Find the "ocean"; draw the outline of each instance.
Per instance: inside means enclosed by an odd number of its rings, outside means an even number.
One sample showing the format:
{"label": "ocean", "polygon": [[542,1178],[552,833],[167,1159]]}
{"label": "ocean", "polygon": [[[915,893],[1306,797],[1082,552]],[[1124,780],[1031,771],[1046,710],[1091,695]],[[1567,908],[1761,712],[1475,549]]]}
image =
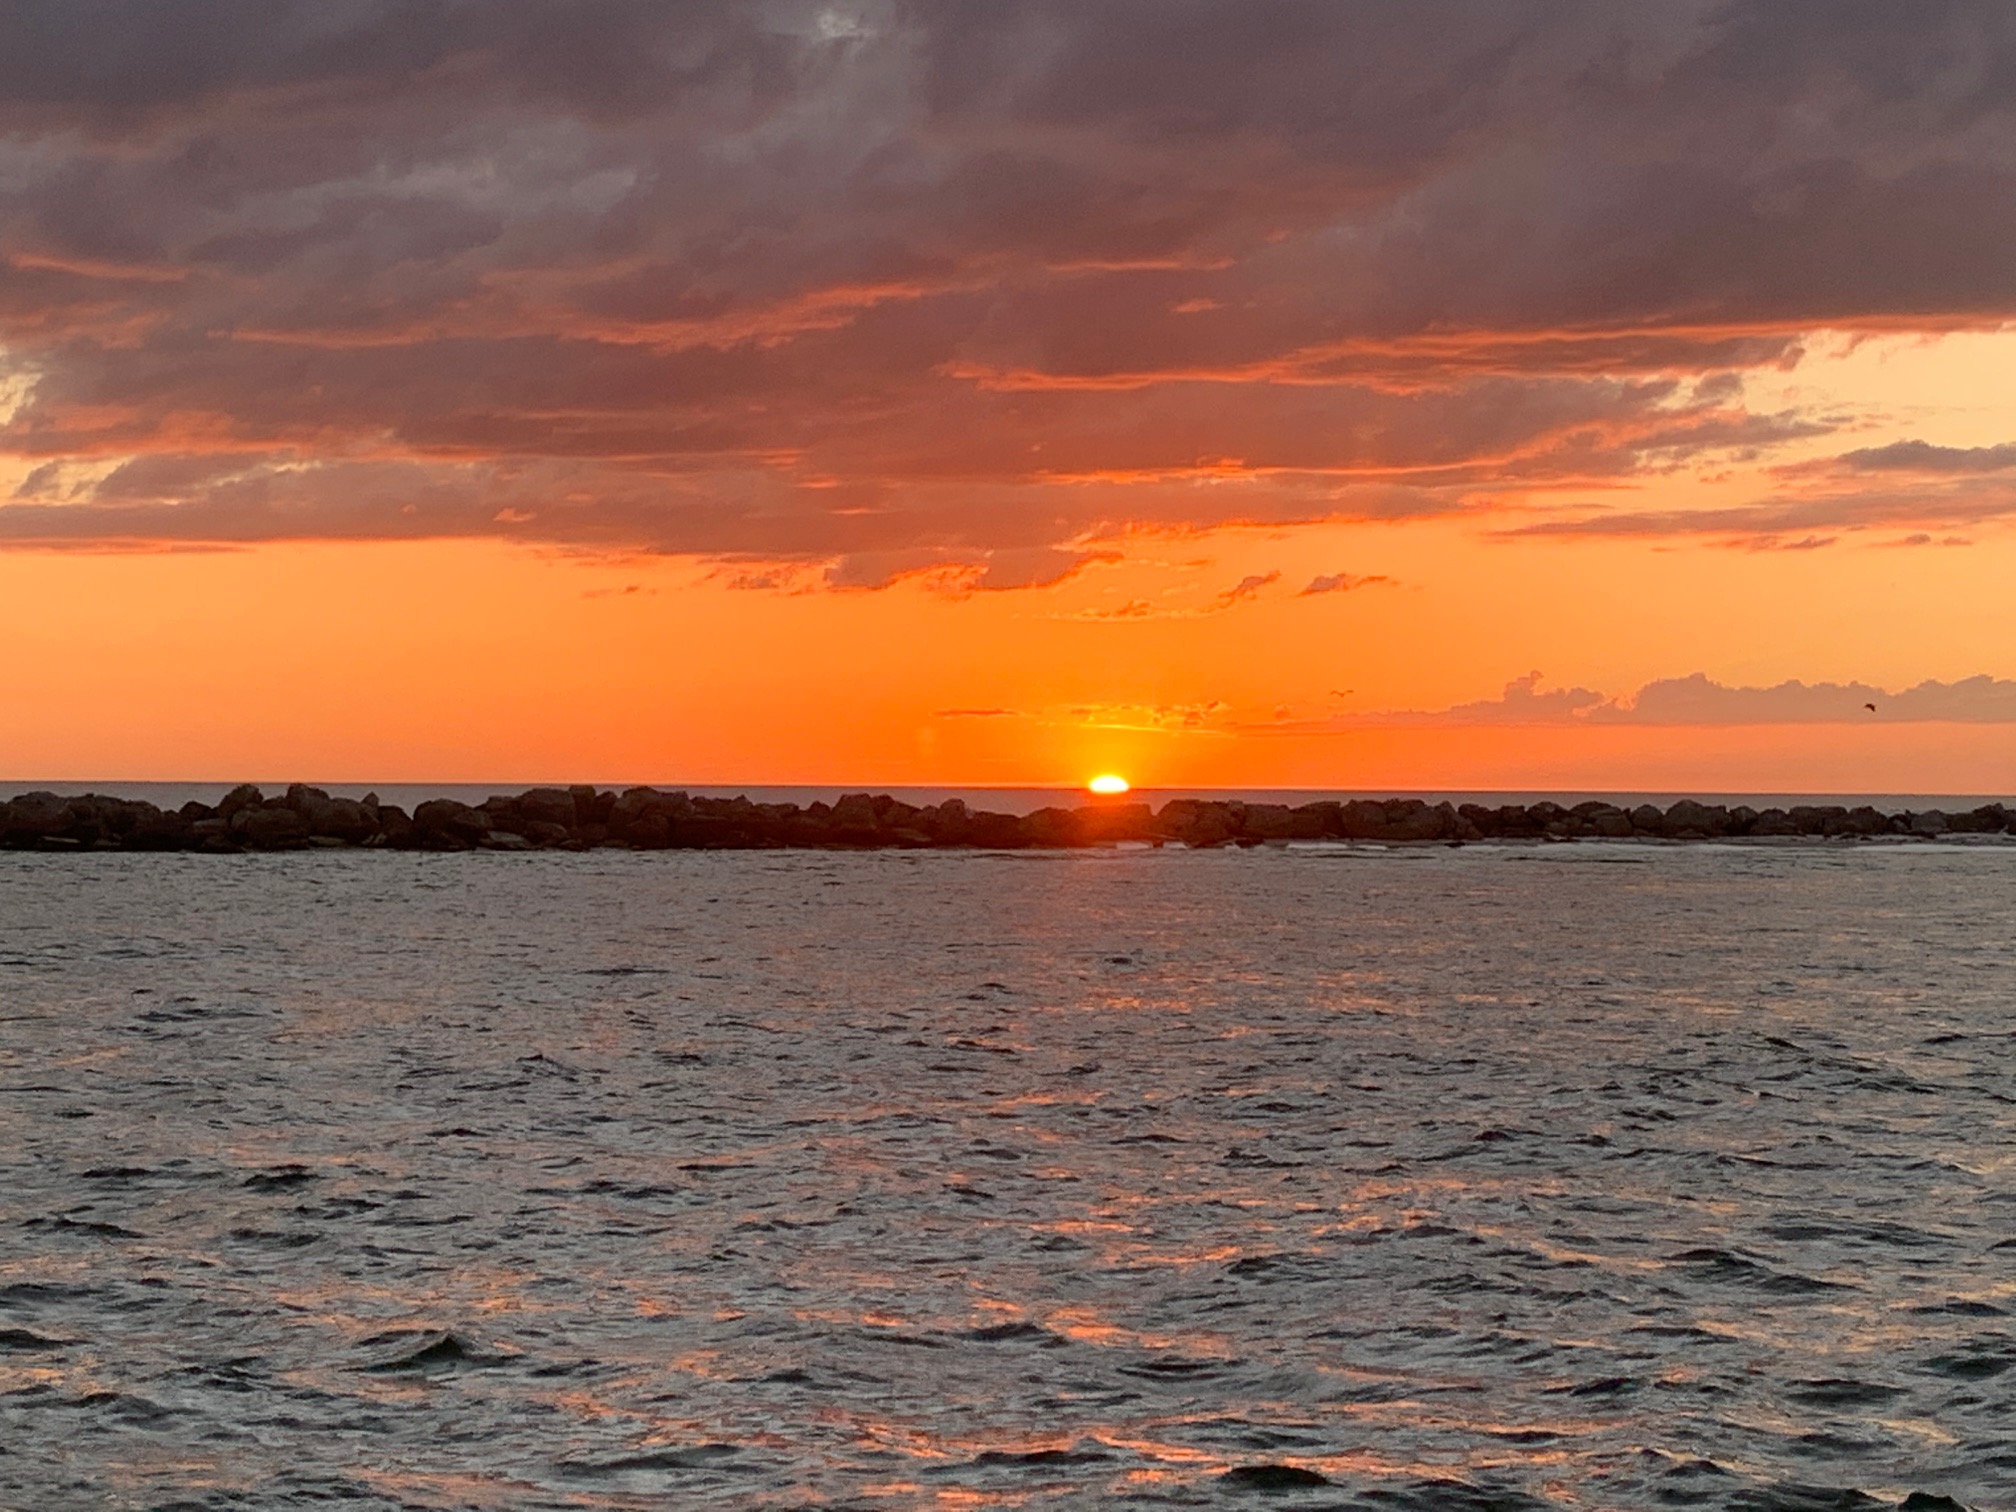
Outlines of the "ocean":
{"label": "ocean", "polygon": [[1399,1512],[1724,1508],[1761,1512],[2016,1506],[2016,856],[1981,846],[1578,845],[1400,849],[1335,845],[1215,851],[138,855],[0,853],[0,1506],[17,1509],[1283,1507]]}

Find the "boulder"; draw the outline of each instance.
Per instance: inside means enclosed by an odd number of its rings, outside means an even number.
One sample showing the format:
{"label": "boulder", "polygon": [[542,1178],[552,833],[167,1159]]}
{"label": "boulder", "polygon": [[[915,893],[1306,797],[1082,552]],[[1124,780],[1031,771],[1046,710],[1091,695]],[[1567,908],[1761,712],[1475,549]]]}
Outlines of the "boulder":
{"label": "boulder", "polygon": [[514,802],[516,814],[526,822],[555,826],[563,830],[571,829],[578,821],[579,804],[574,792],[556,788],[535,788],[518,795]]}
{"label": "boulder", "polygon": [[300,808],[311,837],[320,840],[332,840],[349,845],[365,845],[378,834],[380,822],[378,810],[357,800],[325,798]]}
{"label": "boulder", "polygon": [[621,831],[623,843],[638,849],[655,850],[672,848],[675,838],[675,820],[663,810],[655,810],[634,818]]}
{"label": "boulder", "polygon": [[146,810],[120,838],[126,849],[149,851],[187,850],[193,845],[192,828],[194,821],[181,811],[163,812],[150,805],[144,805]]}
{"label": "boulder", "polygon": [[1150,841],[1156,837],[1152,811],[1146,803],[1111,804],[1098,802],[1073,811],[1072,838],[1064,843],[1083,845],[1098,845],[1129,841]]}
{"label": "boulder", "polygon": [[1343,837],[1342,803],[1334,801],[1316,801],[1294,809],[1291,837],[1298,840],[1315,840]]}
{"label": "boulder", "polygon": [[[1421,842],[1456,838],[1465,825],[1465,816],[1448,803],[1432,806],[1420,799],[1399,799],[1382,802],[1360,799],[1341,804],[1337,812],[1337,826],[1344,838],[1392,843]],[[1499,810],[1478,809],[1483,821],[1469,819],[1469,830],[1477,835],[1500,832]]]}
{"label": "boulder", "polygon": [[1891,818],[1872,806],[1864,805],[1847,811],[1829,825],[1826,833],[1865,836],[1881,835],[1891,829]]}
{"label": "boulder", "polygon": [[250,784],[241,784],[226,794],[217,807],[218,815],[228,821],[242,810],[260,807],[265,803],[264,793],[258,787]]}
{"label": "boulder", "polygon": [[1016,849],[1024,847],[1027,842],[1023,839],[1020,822],[1016,816],[983,810],[973,812],[970,817],[970,845],[987,849]]}
{"label": "boulder", "polygon": [[1340,833],[1345,838],[1355,840],[1371,840],[1381,838],[1387,824],[1386,808],[1383,803],[1370,800],[1358,799],[1343,803],[1340,807],[1338,819]]}
{"label": "boulder", "polygon": [[301,784],[291,784],[281,801],[307,819],[316,807],[330,802],[330,795],[324,790]]}
{"label": "boulder", "polygon": [[1580,833],[1607,838],[1627,838],[1635,832],[1630,816],[1616,805],[1599,801],[1589,801],[1576,806],[1571,812]]}
{"label": "boulder", "polygon": [[1957,833],[2001,833],[2009,827],[2009,813],[1999,804],[1990,804],[1972,810],[1946,816],[1949,831]]}
{"label": "boulder", "polygon": [[971,811],[963,801],[955,798],[944,802],[920,816],[920,826],[939,846],[964,846],[972,843],[974,827]]}
{"label": "boulder", "polygon": [[920,808],[886,794],[881,794],[872,799],[878,825],[885,828],[911,825],[922,812]]}
{"label": "boulder", "polygon": [[[76,841],[81,845],[118,849],[137,831],[158,835],[166,817],[151,803],[94,794],[87,794],[57,802],[60,807],[37,803],[31,827],[39,828],[39,840],[63,838]],[[158,843],[146,848],[168,848]]]}
{"label": "boulder", "polygon": [[1077,842],[1076,812],[1070,809],[1055,806],[1042,808],[1022,817],[1019,827],[1024,846],[1048,848],[1071,846]]}
{"label": "boulder", "polygon": [[614,799],[610,806],[608,825],[610,838],[616,842],[649,849],[665,848],[673,843],[673,825],[693,814],[692,801],[686,792],[663,792],[650,787],[633,787]]}
{"label": "boulder", "polygon": [[190,825],[190,843],[193,849],[206,854],[239,854],[246,848],[234,840],[230,833],[230,821],[214,816],[192,821]]}
{"label": "boulder", "polygon": [[1784,809],[1773,807],[1757,813],[1747,832],[1755,837],[1772,837],[1795,836],[1801,833],[1799,826]]}
{"label": "boulder", "polygon": [[482,810],[452,799],[434,799],[420,803],[413,815],[413,824],[422,844],[430,848],[464,848],[478,843],[492,832],[491,817]]}
{"label": "boulder", "polygon": [[0,807],[0,844],[29,847],[44,838],[60,835],[68,823],[69,805],[66,800],[51,792],[37,791],[19,795]]}
{"label": "boulder", "polygon": [[875,799],[865,792],[842,796],[834,806],[827,821],[828,832],[834,842],[847,845],[873,845],[880,841],[883,828]]}
{"label": "boulder", "polygon": [[597,826],[607,829],[617,796],[612,792],[599,791],[591,785],[577,785],[568,790],[574,801],[575,811],[571,826],[581,829]]}
{"label": "boulder", "polygon": [[1175,840],[1191,848],[1212,848],[1229,842],[1237,831],[1229,805],[1203,800],[1177,799],[1168,801],[1156,816],[1155,827],[1164,837]]}
{"label": "boulder", "polygon": [[1381,838],[1398,842],[1426,842],[1454,838],[1458,816],[1452,806],[1447,803],[1431,806],[1420,799],[1391,802],[1387,805],[1388,820],[1386,834]]}
{"label": "boulder", "polygon": [[411,817],[400,806],[379,804],[374,811],[379,828],[377,834],[369,843],[375,846],[394,849],[415,849],[421,844],[420,834]]}
{"label": "boulder", "polygon": [[298,813],[282,801],[236,810],[227,822],[231,838],[246,847],[263,850],[295,849],[303,847],[309,838],[308,822]]}
{"label": "boulder", "polygon": [[1495,838],[1499,833],[1499,809],[1473,803],[1467,803],[1460,806],[1457,811],[1460,822],[1468,827],[1477,839]]}
{"label": "boulder", "polygon": [[1664,833],[1672,837],[1715,837],[1726,833],[1730,811],[1723,805],[1708,806],[1696,801],[1683,799],[1672,804],[1665,812],[1663,819]]}
{"label": "boulder", "polygon": [[1846,807],[1835,805],[1798,805],[1787,811],[1790,821],[1801,835],[1833,835],[1841,832],[1841,826],[1848,813]]}
{"label": "boulder", "polygon": [[1256,803],[1244,805],[1238,816],[1239,833],[1245,837],[1265,841],[1285,841],[1295,837],[1296,823],[1294,811],[1286,804]]}

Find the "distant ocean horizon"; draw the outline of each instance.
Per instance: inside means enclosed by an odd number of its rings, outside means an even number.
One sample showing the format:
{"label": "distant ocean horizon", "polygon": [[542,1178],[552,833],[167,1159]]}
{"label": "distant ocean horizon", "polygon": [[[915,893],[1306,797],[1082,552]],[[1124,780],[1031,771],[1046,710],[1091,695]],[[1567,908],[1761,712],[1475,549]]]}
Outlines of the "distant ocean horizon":
{"label": "distant ocean horizon", "polygon": [[[1144,802],[1156,807],[1175,799],[1277,803],[1295,806],[1315,801],[1360,799],[1420,799],[1431,803],[1528,804],[1536,802],[1602,800],[1625,808],[1648,802],[1664,807],[1683,799],[1759,808],[1815,805],[1872,806],[1885,812],[1939,810],[1950,812],[2011,800],[2010,794],[1830,792],[1726,792],[1671,789],[1430,789],[1210,787],[1137,787],[1119,799],[1099,798],[1079,786],[927,786],[860,782],[840,784],[738,785],[667,780],[654,782],[604,781],[589,784],[609,791],[641,786],[711,797],[747,796],[752,802],[806,805],[819,801],[831,803],[847,793],[886,794],[923,808],[959,798],[972,808],[1019,815],[1048,806],[1120,801]],[[91,793],[150,802],[166,810],[194,801],[213,805],[245,779],[177,782],[47,779],[0,779],[0,801],[25,792]],[[333,796],[357,798],[374,792],[382,802],[406,809],[436,797],[476,804],[491,796],[574,784],[556,779],[549,782],[437,783],[310,782]],[[270,796],[284,792],[294,779],[252,780]]]}

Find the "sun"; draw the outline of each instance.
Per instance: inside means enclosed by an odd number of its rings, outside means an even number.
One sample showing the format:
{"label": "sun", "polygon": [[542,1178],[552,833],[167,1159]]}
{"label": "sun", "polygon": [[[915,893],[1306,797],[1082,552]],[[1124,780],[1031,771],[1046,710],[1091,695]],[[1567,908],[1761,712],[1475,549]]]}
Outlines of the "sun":
{"label": "sun", "polygon": [[1109,796],[1125,794],[1130,790],[1130,784],[1125,778],[1114,774],[1101,774],[1091,779],[1087,786],[1089,791],[1094,794]]}

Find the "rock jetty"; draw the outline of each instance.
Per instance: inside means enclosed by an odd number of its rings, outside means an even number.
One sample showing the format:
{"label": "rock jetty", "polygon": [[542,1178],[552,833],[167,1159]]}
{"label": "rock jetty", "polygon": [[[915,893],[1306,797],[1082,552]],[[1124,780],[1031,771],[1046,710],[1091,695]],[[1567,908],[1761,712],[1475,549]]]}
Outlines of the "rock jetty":
{"label": "rock jetty", "polygon": [[1143,802],[1045,808],[1020,816],[973,810],[958,799],[922,808],[886,795],[859,793],[805,806],[652,789],[538,788],[471,806],[445,797],[420,803],[410,814],[371,795],[351,800],[298,784],[273,797],[250,785],[235,788],[215,806],[194,802],[174,810],[119,797],[31,792],[0,804],[0,847],[52,851],[98,850],[226,853],[341,848],[444,851],[497,850],[863,848],[1080,848],[1129,843],[1207,848],[1321,840],[1403,844],[1573,841],[1591,839],[1679,841],[1800,839],[1838,841],[2016,835],[2016,812],[1997,803],[1962,812],[1883,812],[1868,806],[1729,807],[1684,800],[1662,809],[1649,803],[1628,809],[1600,801],[1493,806],[1425,802],[1417,799],[1322,801],[1296,806],[1227,800],[1173,799],[1156,811]]}

